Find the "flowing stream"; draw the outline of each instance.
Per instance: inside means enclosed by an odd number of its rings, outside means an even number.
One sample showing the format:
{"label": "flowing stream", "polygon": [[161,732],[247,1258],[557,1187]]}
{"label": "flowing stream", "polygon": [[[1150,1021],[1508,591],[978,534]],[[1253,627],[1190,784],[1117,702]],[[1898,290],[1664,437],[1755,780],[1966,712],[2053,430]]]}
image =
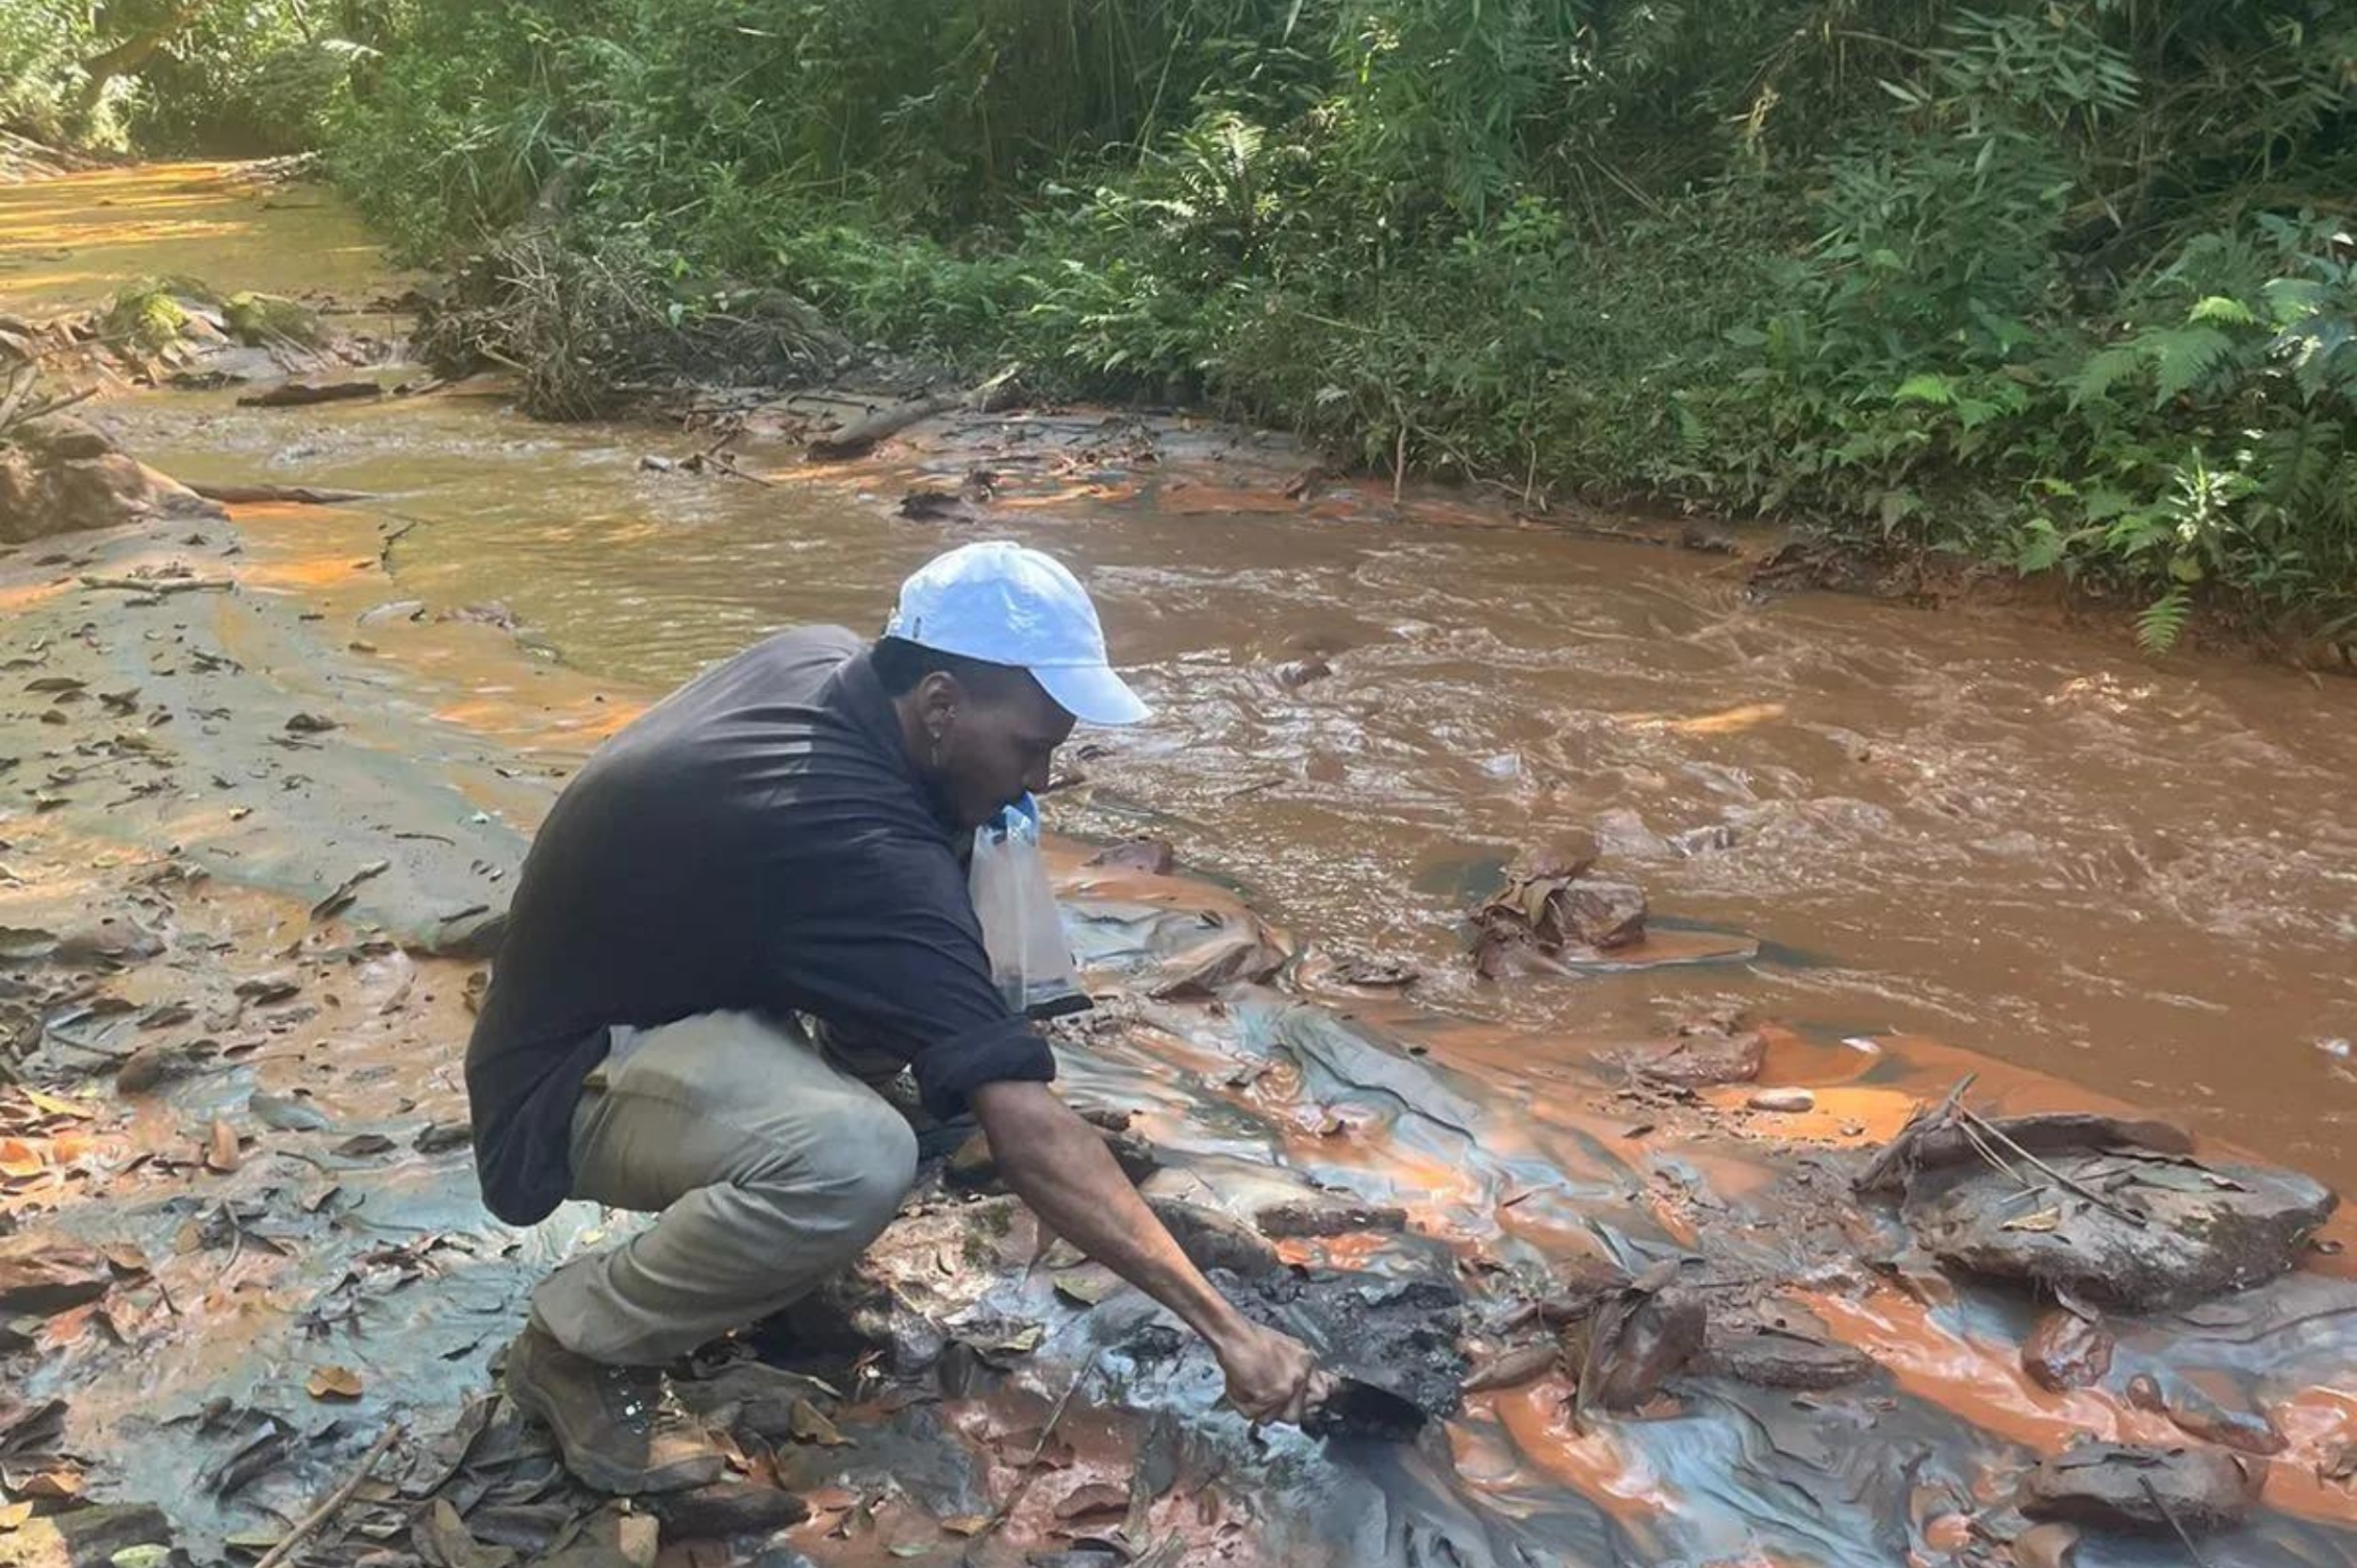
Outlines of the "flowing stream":
{"label": "flowing stream", "polygon": [[[1482,496],[1322,475],[1285,440],[1182,420],[1064,411],[952,416],[854,465],[803,464],[789,405],[767,410],[732,446],[739,474],[677,470],[711,437],[644,425],[541,425],[519,416],[494,383],[316,410],[240,409],[232,391],[124,390],[95,406],[124,446],[182,480],[348,487],[378,498],[337,514],[376,527],[390,618],[502,605],[521,643],[469,642],[438,659],[444,718],[530,737],[530,670],[562,669],[600,710],[568,709],[567,745],[777,626],[821,619],[873,630],[905,572],[961,539],[1008,536],[1055,551],[1091,584],[1121,663],[1158,712],[1137,732],[1077,735],[1049,825],[1082,839],[1152,834],[1323,955],[1405,963],[1419,976],[1405,999],[1368,1004],[1395,1028],[1459,1041],[1459,1066],[1503,1101],[1698,1014],[1739,1007],[1830,1062],[1847,1039],[1918,1038],[1947,1067],[1982,1058],[2085,1087],[2341,1185],[2357,1177],[2357,686],[2217,656],[2151,660],[2051,613],[1911,608],[1826,594],[1756,600],[1736,559],[1532,526]],[[0,189],[0,300],[22,307],[90,301],[119,280],[180,272],[234,287],[353,291],[389,276],[345,217],[306,190],[267,198],[191,165]],[[1472,974],[1461,918],[1513,855],[1585,828],[1650,896],[1656,936],[1636,962],[1493,982]],[[1510,1174],[1523,1150],[1416,1135],[1430,1101],[1399,1118],[1400,1159],[1442,1187],[1454,1167]],[[1711,1493],[1715,1451],[1683,1450],[1665,1430],[1618,1500]],[[1737,1449],[1801,1439],[1733,1419],[1715,1428]],[[901,515],[911,491],[943,491],[930,520]],[[1705,1530],[1686,1545],[1742,1550],[1741,1531]],[[1534,1409],[1498,1417],[1521,1436],[1545,1424]],[[1569,1485],[1613,1490],[1563,1458]]]}

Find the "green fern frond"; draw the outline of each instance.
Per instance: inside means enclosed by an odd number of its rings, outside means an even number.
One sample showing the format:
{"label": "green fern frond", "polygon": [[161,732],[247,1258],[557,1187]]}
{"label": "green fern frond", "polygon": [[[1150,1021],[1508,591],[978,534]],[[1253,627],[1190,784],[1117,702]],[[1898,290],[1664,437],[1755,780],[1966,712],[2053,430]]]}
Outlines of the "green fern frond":
{"label": "green fern frond", "polygon": [[2188,322],[2233,325],[2256,325],[2259,320],[2255,313],[2239,300],[2224,295],[2210,295],[2200,300],[2192,307],[2187,316]]}
{"label": "green fern frond", "polygon": [[2074,409],[2086,403],[2100,400],[2118,383],[2134,375],[2141,366],[2141,357],[2133,347],[2122,345],[2102,350],[2089,357],[2072,380],[2069,396],[2069,405]]}
{"label": "green fern frond", "polygon": [[2146,332],[2136,339],[2137,347],[2150,356],[2156,375],[2155,407],[2163,406],[2223,366],[2234,352],[2234,340],[2223,331],[2204,324]]}
{"label": "green fern frond", "polygon": [[2148,653],[2162,654],[2170,651],[2181,637],[2191,612],[2191,597],[2184,586],[2176,586],[2140,612],[2135,625],[2138,645]]}

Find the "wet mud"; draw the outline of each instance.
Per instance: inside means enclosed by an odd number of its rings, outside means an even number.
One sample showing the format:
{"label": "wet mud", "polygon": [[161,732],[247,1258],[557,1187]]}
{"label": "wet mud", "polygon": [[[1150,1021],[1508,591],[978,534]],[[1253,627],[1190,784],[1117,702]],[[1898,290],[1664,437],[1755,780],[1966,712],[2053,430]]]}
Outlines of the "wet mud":
{"label": "wet mud", "polygon": [[[1969,1075],[1979,1114],[2145,1112],[2192,1125],[2195,1159],[2347,1176],[2332,1040],[2347,1033],[2348,694],[2239,669],[2150,670],[2055,633],[1834,603],[1744,612],[1732,586],[1656,552],[1559,539],[1459,499],[1306,484],[1282,443],[1182,422],[1020,414],[923,425],[858,464],[807,468],[792,407],[733,448],[751,479],[639,470],[638,455],[708,441],[645,428],[526,425],[488,386],[359,407],[238,408],[230,390],[125,392],[97,405],[113,435],[174,478],[359,488],[384,499],[346,507],[231,505],[229,520],[66,536],[0,556],[0,1036],[14,1082],[0,1087],[0,1556],[154,1537],[146,1517],[75,1526],[74,1500],[155,1505],[194,1561],[255,1558],[401,1428],[309,1560],[637,1561],[1418,1564],[2041,1562],[2098,1568],[2186,1560],[2177,1539],[2065,1500],[2118,1481],[2132,1510],[2167,1464],[2102,1471],[2080,1442],[2195,1451],[2194,1482],[2249,1481],[2238,1510],[2186,1510],[2209,1560],[2328,1564],[2356,1556],[2357,1301],[2339,1217],[2288,1245],[2287,1272],[2195,1300],[2091,1304],[2108,1354],[2046,1320],[2052,1294],[1940,1263],[1890,1197],[1854,1190],[1885,1145]],[[751,1519],[741,1497],[668,1521],[582,1496],[492,1390],[529,1283],[628,1220],[575,1206],[525,1233],[490,1224],[474,1198],[457,1068],[473,994],[530,828],[582,756],[671,679],[785,619],[872,615],[895,576],[956,531],[891,515],[924,483],[973,495],[988,525],[1084,560],[1166,720],[1153,732],[1079,747],[1050,811],[1068,926],[1098,1007],[1057,1028],[1064,1087],[1151,1146],[1147,1195],[1223,1214],[1278,1261],[1232,1285],[1431,1418],[1376,1438],[1258,1431],[1216,1406],[1217,1368],[1160,1312],[989,1194],[931,1189],[864,1266],[902,1306],[791,1372],[726,1353],[698,1381],[738,1432],[741,1483],[804,1502],[761,1558],[696,1539]],[[1643,938],[1484,982],[1459,923],[1516,857],[1572,828],[1649,897]],[[1399,1212],[1381,1225],[1259,1223],[1286,1211]],[[188,222],[269,223],[233,188]],[[177,196],[136,200],[145,246]],[[1177,852],[1098,855],[1144,834]],[[1456,1395],[1508,1353],[1517,1375]]]}

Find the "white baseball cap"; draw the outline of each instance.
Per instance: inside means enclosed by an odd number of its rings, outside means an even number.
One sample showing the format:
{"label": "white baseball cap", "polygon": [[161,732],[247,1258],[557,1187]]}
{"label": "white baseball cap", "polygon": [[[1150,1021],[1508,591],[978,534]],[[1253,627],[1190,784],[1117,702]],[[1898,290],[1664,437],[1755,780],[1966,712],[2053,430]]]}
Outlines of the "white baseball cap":
{"label": "white baseball cap", "polygon": [[884,635],[940,652],[1028,670],[1058,704],[1079,720],[1106,727],[1145,720],[1152,712],[1110,666],[1098,616],[1085,589],[1068,569],[1048,554],[1005,540],[970,543],[934,558],[904,582]]}

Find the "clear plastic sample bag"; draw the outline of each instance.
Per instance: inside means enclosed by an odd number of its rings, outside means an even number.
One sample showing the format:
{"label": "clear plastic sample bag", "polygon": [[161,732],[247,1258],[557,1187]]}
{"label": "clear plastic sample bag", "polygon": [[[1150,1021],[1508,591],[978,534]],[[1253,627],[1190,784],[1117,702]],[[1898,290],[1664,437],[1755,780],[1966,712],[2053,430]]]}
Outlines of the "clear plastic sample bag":
{"label": "clear plastic sample bag", "polygon": [[1080,983],[1040,849],[1036,801],[1029,795],[977,832],[969,868],[969,888],[997,984],[1012,1009],[1039,1019],[1085,1009],[1092,1004]]}

